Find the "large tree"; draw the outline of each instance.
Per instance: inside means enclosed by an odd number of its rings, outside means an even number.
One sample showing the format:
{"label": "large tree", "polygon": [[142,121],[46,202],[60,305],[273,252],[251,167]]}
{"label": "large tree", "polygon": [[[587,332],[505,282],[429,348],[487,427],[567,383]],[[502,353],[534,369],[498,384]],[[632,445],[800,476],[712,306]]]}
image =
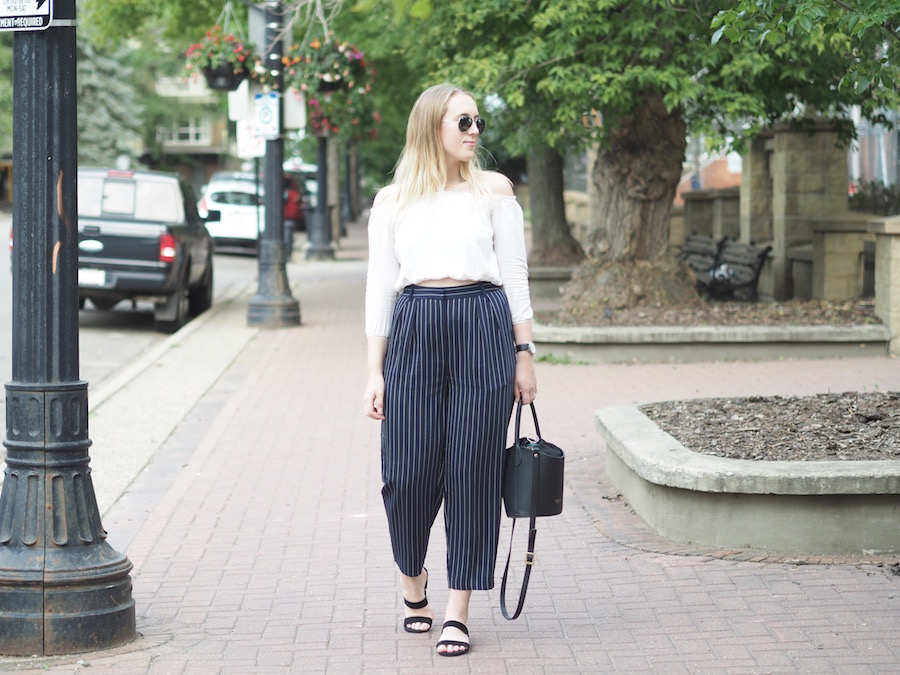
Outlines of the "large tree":
{"label": "large tree", "polygon": [[[872,85],[847,87],[847,61],[879,56],[870,37],[860,41],[862,49],[838,49],[839,36],[826,43],[813,31],[757,42],[714,40],[716,28],[710,26],[722,4],[708,0],[535,0],[511,4],[500,0],[433,3],[433,12],[408,30],[415,35],[415,50],[426,53],[439,74],[499,95],[509,125],[520,131],[505,138],[529,150],[548,146],[561,151],[590,141],[600,144],[592,179],[601,196],[601,213],[588,232],[588,253],[600,260],[658,259],[665,253],[671,203],[682,169],[686,132],[715,140],[750,132],[768,123],[815,113],[841,117],[849,134],[846,106],[859,103],[866,114],[878,116],[871,103]],[[825,4],[825,0],[795,0],[796,5]],[[772,3],[745,0],[745,4],[771,8]]]}

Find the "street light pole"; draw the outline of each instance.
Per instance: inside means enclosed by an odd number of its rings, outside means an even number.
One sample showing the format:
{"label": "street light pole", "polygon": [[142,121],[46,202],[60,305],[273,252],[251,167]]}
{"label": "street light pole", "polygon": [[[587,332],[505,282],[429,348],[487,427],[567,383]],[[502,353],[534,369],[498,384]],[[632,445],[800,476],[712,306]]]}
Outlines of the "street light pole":
{"label": "street light pole", "polygon": [[328,209],[327,151],[328,147],[328,137],[322,134],[318,138],[317,167],[317,200],[311,223],[309,225],[309,244],[306,251],[307,259],[324,260],[331,260],[335,258],[335,252],[332,244],[331,225]]}
{"label": "street light pole", "polygon": [[284,28],[284,11],[281,1],[265,2],[264,10],[265,22],[265,48],[267,64],[276,83],[278,114],[278,132],[276,137],[267,139],[264,166],[264,178],[265,228],[258,242],[258,291],[248,302],[248,325],[269,328],[295,326],[300,324],[300,311],[299,302],[291,296],[286,270],[286,245],[284,239],[283,165],[284,159],[284,148],[282,35]]}
{"label": "street light pole", "polygon": [[66,654],[106,648],[127,642],[135,637],[135,616],[129,560],[106,542],[89,468],[88,405],[87,383],[79,379],[77,251],[77,133],[75,0],[55,0],[49,29],[14,34],[13,126],[14,144],[12,344],[12,381],[6,384],[6,466],[0,501],[0,653],[15,656]]}

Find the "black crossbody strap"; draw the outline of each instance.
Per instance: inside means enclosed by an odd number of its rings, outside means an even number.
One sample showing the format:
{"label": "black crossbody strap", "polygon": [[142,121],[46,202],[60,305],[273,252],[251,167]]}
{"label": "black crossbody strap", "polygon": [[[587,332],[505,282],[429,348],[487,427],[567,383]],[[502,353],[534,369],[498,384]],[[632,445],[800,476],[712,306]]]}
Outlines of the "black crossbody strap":
{"label": "black crossbody strap", "polygon": [[[531,572],[533,567],[536,536],[536,516],[538,508],[538,494],[540,458],[536,450],[532,456],[537,465],[533,475],[531,512],[529,526],[530,527],[525,571],[521,588],[517,607],[514,614],[510,617],[506,604],[506,587],[512,551],[516,519],[513,519],[510,541],[510,547],[502,579],[500,601],[502,614],[506,620],[514,620],[519,616],[523,608]],[[518,409],[518,414],[521,415],[521,400]],[[517,436],[518,440],[518,417],[517,419]],[[532,412],[534,408],[532,403]]]}

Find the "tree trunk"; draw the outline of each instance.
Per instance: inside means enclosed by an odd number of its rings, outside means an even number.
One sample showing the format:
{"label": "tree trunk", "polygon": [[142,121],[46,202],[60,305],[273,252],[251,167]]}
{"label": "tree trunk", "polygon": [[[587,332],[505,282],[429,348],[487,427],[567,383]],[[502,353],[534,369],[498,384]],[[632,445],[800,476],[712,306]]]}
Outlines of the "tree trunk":
{"label": "tree trunk", "polygon": [[547,146],[542,146],[529,153],[527,159],[532,231],[532,243],[529,259],[530,265],[575,265],[585,256],[580,246],[571,234],[565,216],[565,206],[563,196],[563,158],[557,151]]}
{"label": "tree trunk", "polygon": [[597,222],[590,224],[588,254],[601,260],[656,260],[667,253],[671,210],[678,183],[680,179],[686,146],[686,127],[679,110],[667,112],[660,93],[651,92],[644,94],[640,105],[609,134],[609,145],[600,148],[592,177],[599,193],[599,216]]}

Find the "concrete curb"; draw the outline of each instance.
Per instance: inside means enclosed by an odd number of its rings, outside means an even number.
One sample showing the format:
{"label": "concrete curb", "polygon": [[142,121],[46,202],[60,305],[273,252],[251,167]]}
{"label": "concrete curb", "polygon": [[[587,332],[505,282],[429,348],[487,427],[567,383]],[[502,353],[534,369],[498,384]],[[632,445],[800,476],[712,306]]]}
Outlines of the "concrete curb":
{"label": "concrete curb", "polygon": [[900,552],[900,533],[894,525],[900,508],[900,461],[822,462],[760,462],[722,458],[691,452],[640,412],[636,406],[616,406],[599,410],[595,415],[596,427],[607,443],[606,469],[612,482],[644,521],[661,535],[676,541],[707,546],[807,554],[888,553]]}
{"label": "concrete curb", "polygon": [[884,325],[836,326],[739,326],[661,327],[657,326],[641,327],[614,326],[610,327],[558,327],[535,324],[534,329],[536,341],[548,344],[561,343],[594,344],[628,343],[632,344],[651,343],[661,343],[665,344],[689,342],[712,343],[805,342],[857,343],[889,341],[890,330]]}
{"label": "concrete curb", "polygon": [[535,324],[533,328],[534,340],[538,346],[539,356],[549,354],[557,360],[593,363],[662,362],[690,362],[720,360],[773,360],[781,358],[840,358],[866,356],[887,357],[890,340],[890,330],[884,325],[832,326],[707,326],[696,327],[666,326],[631,327],[623,326],[599,327],[560,327]]}
{"label": "concrete curb", "polygon": [[641,412],[637,406],[614,406],[596,412],[596,426],[609,447],[630,468],[643,479],[661,485],[705,492],[792,495],[855,494],[900,494],[900,461],[883,460],[873,461],[759,461],[723,458],[690,451]]}

